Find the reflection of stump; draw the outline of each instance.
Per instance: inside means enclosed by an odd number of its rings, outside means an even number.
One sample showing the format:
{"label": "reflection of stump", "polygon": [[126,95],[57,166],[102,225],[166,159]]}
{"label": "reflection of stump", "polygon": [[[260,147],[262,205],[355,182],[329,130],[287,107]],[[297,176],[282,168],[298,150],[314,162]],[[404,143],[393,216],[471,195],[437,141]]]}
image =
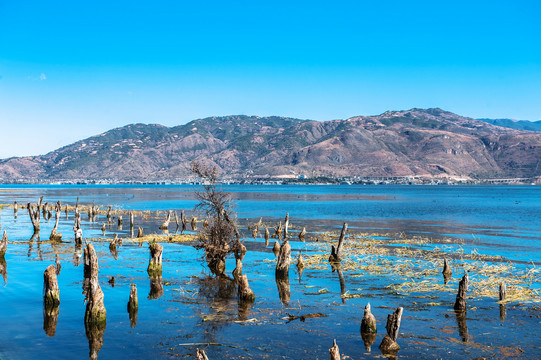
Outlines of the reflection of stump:
{"label": "reflection of stump", "polygon": [[7,239],[8,237],[6,231],[4,231],[3,236],[0,242],[0,257],[4,257],[7,250]]}
{"label": "reflection of stump", "polygon": [[339,351],[339,348],[336,342],[336,340],[333,341],[333,346],[329,349],[330,355],[330,359],[333,360],[339,360],[341,359]]}
{"label": "reflection of stump", "polygon": [[401,319],[403,311],[403,307],[399,307],[394,313],[388,315],[386,327],[387,333],[383,339],[379,347],[383,354],[393,354],[397,352],[400,348],[396,341],[398,336]]}
{"label": "reflection of stump", "polygon": [[48,307],[44,306],[43,313],[43,329],[47,336],[51,337],[55,336],[58,319],[59,311],[59,306]]}
{"label": "reflection of stump", "polygon": [[49,265],[44,273],[44,303],[46,308],[51,307],[57,307],[60,303],[59,290],[56,273],[56,269],[53,265]]}
{"label": "reflection of stump", "polygon": [[162,279],[161,275],[155,275],[150,278],[150,291],[148,297],[148,299],[157,299],[163,295],[164,293]]}
{"label": "reflection of stump", "polygon": [[196,218],[194,217],[192,217],[191,223],[191,227],[193,231],[197,231],[197,229]]}
{"label": "reflection of stump", "polygon": [[137,321],[138,308],[138,304],[137,289],[136,284],[131,284],[131,288],[130,292],[129,299],[127,306],[127,310],[129,314],[130,324],[132,328],[135,328]]}
{"label": "reflection of stump", "polygon": [[119,241],[118,240],[118,236],[116,233],[114,239],[110,242],[109,249],[111,254],[116,261],[118,258],[118,252],[117,245]]}
{"label": "reflection of stump", "polygon": [[376,339],[376,334],[374,333],[361,333],[361,337],[364,343],[366,351],[370,353],[371,351],[371,346],[375,343]]}
{"label": "reflection of stump", "polygon": [[454,305],[454,310],[459,311],[465,311],[466,309],[466,293],[468,286],[468,275],[467,273],[463,276],[462,280],[459,283],[459,287],[458,292],[456,297],[456,301]]}
{"label": "reflection of stump", "polygon": [[507,315],[506,306],[505,304],[500,304],[499,308],[500,312],[500,321],[503,322],[505,321]]}
{"label": "reflection of stump", "polygon": [[506,298],[506,285],[504,281],[502,281],[499,288],[499,299],[500,301],[504,301]]}
{"label": "reflection of stump", "polygon": [[371,307],[369,302],[365,307],[364,315],[361,324],[361,333],[367,333],[376,334],[377,332],[376,320],[374,316],[371,312]]}
{"label": "reflection of stump", "polygon": [[89,343],[89,359],[94,360],[98,360],[98,353],[103,345],[103,338],[106,326],[105,322],[100,324],[86,325],[85,328],[86,335]]}
{"label": "reflection of stump", "polygon": [[61,269],[61,264],[59,259],[58,254],[56,254],[55,261],[55,272],[57,276],[60,275]]}
{"label": "reflection of stump", "polygon": [[290,288],[289,279],[287,278],[284,279],[276,277],[276,282],[280,299],[282,303],[286,306],[289,304],[290,298]]}
{"label": "reflection of stump", "polygon": [[301,253],[299,252],[297,260],[297,264],[296,265],[299,272],[303,269],[304,269],[304,262]]}
{"label": "reflection of stump", "polygon": [[469,338],[468,329],[466,321],[466,311],[456,311],[455,313],[459,332],[459,336],[460,336],[463,342],[468,342]]}
{"label": "reflection of stump", "polygon": [[105,326],[106,316],[106,310],[104,304],[104,295],[98,281],[98,275],[99,271],[98,264],[98,259],[94,248],[92,244],[87,244],[85,251],[85,275],[88,274],[88,280],[87,303],[85,317],[85,322],[86,326]]}
{"label": "reflection of stump", "polygon": [[255,296],[254,292],[250,289],[248,282],[247,275],[239,275],[238,279],[239,297],[240,302],[254,302],[255,298]]}
{"label": "reflection of stump", "polygon": [[148,275],[157,274],[161,274],[162,268],[162,260],[163,246],[155,241],[149,244],[150,253],[150,257],[149,264],[147,269]]}

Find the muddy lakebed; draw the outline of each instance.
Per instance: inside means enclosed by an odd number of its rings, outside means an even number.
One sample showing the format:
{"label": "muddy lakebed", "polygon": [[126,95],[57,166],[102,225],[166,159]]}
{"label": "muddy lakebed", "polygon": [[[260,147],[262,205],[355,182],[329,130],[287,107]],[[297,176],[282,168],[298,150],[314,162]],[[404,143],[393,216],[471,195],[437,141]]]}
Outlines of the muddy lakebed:
{"label": "muddy lakebed", "polygon": [[[159,229],[169,209],[197,217],[197,226],[202,229],[204,216],[194,213],[196,186],[150,185],[48,185],[4,185],[0,187],[0,230],[8,235],[7,250],[0,268],[0,359],[84,358],[90,355],[101,358],[195,358],[196,348],[204,349],[210,359],[327,359],[335,338],[343,359],[371,359],[384,357],[378,348],[384,336],[387,317],[398,307],[404,307],[397,343],[401,346],[396,358],[420,359],[541,358],[541,186],[225,186],[234,199],[243,244],[248,248],[242,266],[256,299],[252,304],[239,304],[236,284],[230,281],[214,279],[207,267],[201,250],[195,250],[190,224],[181,237],[173,219],[167,233]],[[84,240],[93,244],[99,261],[99,280],[107,311],[106,326],[101,338],[88,340],[84,322],[83,259],[74,242],[74,206],[78,196],[82,209],[81,225]],[[291,264],[288,283],[275,281],[276,257],[272,250],[276,238],[265,244],[264,228],[272,233],[288,212],[290,217]],[[60,305],[54,318],[44,315],[43,286],[45,268],[58,262],[62,266],[58,278]],[[19,208],[29,202],[36,203],[41,195],[53,214],[49,220],[41,218],[40,237],[33,237],[33,228],[27,209]],[[163,245],[163,262],[161,278],[148,277],[149,241],[155,238]],[[345,221],[348,225],[340,266],[331,266],[327,259]],[[368,338],[359,333],[365,307],[369,302],[377,324],[377,336]],[[460,279],[468,271],[467,312],[456,313],[453,309]],[[55,222],[53,206],[58,200],[71,207],[67,215],[62,211],[58,227],[63,242],[52,242],[48,239]],[[132,283],[137,286],[139,306],[135,322],[126,309]],[[454,273],[446,283],[441,272],[446,257]],[[507,300],[500,303],[497,291],[502,280],[507,284]],[[87,216],[86,209],[94,202],[100,211],[93,221]],[[262,218],[262,231],[254,239],[249,228]],[[114,254],[109,246],[116,233],[122,241]],[[233,255],[226,260],[226,272],[230,275],[236,265]],[[306,265],[300,274],[295,264],[300,251]],[[112,205],[112,222],[107,224],[106,205]],[[127,213],[135,210],[133,234]],[[296,237],[304,227],[307,232],[305,242]],[[16,215],[12,206],[15,200],[20,204]],[[140,226],[146,237],[135,237]],[[123,225],[118,227],[118,215],[123,216]]]}

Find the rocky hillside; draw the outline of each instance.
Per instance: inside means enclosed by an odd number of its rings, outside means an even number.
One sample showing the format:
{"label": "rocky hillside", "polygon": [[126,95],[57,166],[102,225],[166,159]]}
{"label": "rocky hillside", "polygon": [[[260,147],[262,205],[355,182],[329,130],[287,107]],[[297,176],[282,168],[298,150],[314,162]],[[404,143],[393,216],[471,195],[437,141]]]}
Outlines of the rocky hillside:
{"label": "rocky hillside", "polygon": [[187,124],[170,128],[159,125],[134,124],[112,130],[59,149],[42,156],[13,158],[0,161],[0,177],[3,181],[55,179],[170,180],[191,176],[189,169],[191,160],[200,160],[217,166],[223,174],[235,177],[254,177],[303,175],[310,176],[404,176],[493,178],[498,177],[533,177],[541,175],[541,133],[505,128],[437,109],[412,109],[405,111],[389,111],[377,116],[359,116],[348,119],[322,122],[278,117],[236,116],[217,117],[195,120]]}
{"label": "rocky hillside", "polygon": [[515,129],[520,130],[537,131],[541,132],[541,120],[537,121],[518,120],[506,119],[490,119],[482,118],[481,120],[498,126]]}

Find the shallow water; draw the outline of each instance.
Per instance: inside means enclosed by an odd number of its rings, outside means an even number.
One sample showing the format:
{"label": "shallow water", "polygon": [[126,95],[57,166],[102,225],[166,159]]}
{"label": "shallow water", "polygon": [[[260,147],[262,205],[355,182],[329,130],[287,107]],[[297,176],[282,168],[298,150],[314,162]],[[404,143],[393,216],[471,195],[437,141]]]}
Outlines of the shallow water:
{"label": "shallow water", "polygon": [[[305,269],[300,279],[293,265],[290,269],[289,299],[280,298],[274,275],[274,255],[263,239],[248,239],[249,231],[243,230],[248,251],[242,266],[257,297],[250,308],[239,307],[234,286],[211,278],[199,251],[186,244],[164,243],[162,283],[149,279],[146,269],[148,262],[148,246],[126,242],[120,247],[117,261],[110,253],[107,242],[94,242],[100,263],[100,284],[105,295],[107,322],[99,358],[117,358],[192,357],[197,347],[205,349],[210,359],[239,358],[329,359],[328,350],[335,338],[343,355],[364,359],[382,357],[378,347],[384,334],[386,317],[398,306],[405,307],[398,342],[401,347],[398,358],[461,358],[494,357],[541,358],[541,346],[535,329],[539,329],[541,312],[538,305],[511,303],[507,305],[505,320],[500,317],[501,308],[494,298],[469,299],[466,318],[457,317],[452,309],[455,293],[400,295],[386,287],[397,279],[344,271]],[[541,187],[389,186],[225,186],[235,199],[240,220],[257,221],[261,215],[266,223],[276,223],[289,211],[295,232],[306,225],[308,232],[338,230],[345,220],[355,232],[400,232],[437,238],[452,237],[468,252],[475,250],[482,254],[501,255],[520,268],[541,262]],[[31,243],[32,227],[26,210],[20,209],[15,220],[12,208],[0,213],[1,230],[7,230],[9,242],[6,255],[7,283],[0,279],[0,359],[81,358],[90,354],[84,326],[83,264],[74,254],[72,212],[59,223],[66,243],[54,245],[34,239]],[[78,195],[82,204],[114,205],[118,208],[143,210],[194,209],[193,186],[0,186],[0,204],[35,202],[42,195],[50,204],[58,200],[73,205]],[[57,254],[62,265],[59,281],[61,302],[54,334],[44,331],[42,294],[43,272],[49,264],[54,264]],[[359,332],[364,305],[371,303],[379,331],[369,354]],[[131,282],[137,285],[139,301],[137,324],[132,329],[126,308]],[[83,215],[84,238],[101,236],[102,215],[93,224]],[[318,244],[292,241],[292,254],[317,250]],[[136,226],[143,226],[146,234],[158,231],[159,221],[136,219]],[[121,229],[110,225],[105,236],[111,238],[115,232],[122,238],[129,237],[129,225]],[[327,316],[287,322],[284,316],[322,313]],[[54,223],[54,214],[50,221],[42,221],[41,237],[46,240]],[[461,274],[455,274],[448,286],[456,288]],[[363,295],[345,300],[340,295],[347,292]],[[234,270],[234,259],[228,259],[227,272]],[[115,276],[114,286],[108,281]]]}

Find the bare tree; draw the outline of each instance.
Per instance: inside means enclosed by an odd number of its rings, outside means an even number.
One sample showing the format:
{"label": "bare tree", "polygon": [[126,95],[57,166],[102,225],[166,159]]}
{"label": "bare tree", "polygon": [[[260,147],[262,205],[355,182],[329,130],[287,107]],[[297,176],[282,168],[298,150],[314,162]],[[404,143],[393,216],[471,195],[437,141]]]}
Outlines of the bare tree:
{"label": "bare tree", "polygon": [[209,226],[204,228],[198,233],[196,248],[205,250],[206,259],[209,269],[218,276],[225,276],[225,257],[230,253],[236,250],[236,246],[241,243],[237,241],[240,237],[233,214],[230,194],[217,188],[218,173],[216,167],[210,168],[203,164],[193,161],[191,171],[204,180],[203,185],[203,191],[197,192],[196,197],[199,202],[196,206],[196,210],[203,211],[209,220]]}

